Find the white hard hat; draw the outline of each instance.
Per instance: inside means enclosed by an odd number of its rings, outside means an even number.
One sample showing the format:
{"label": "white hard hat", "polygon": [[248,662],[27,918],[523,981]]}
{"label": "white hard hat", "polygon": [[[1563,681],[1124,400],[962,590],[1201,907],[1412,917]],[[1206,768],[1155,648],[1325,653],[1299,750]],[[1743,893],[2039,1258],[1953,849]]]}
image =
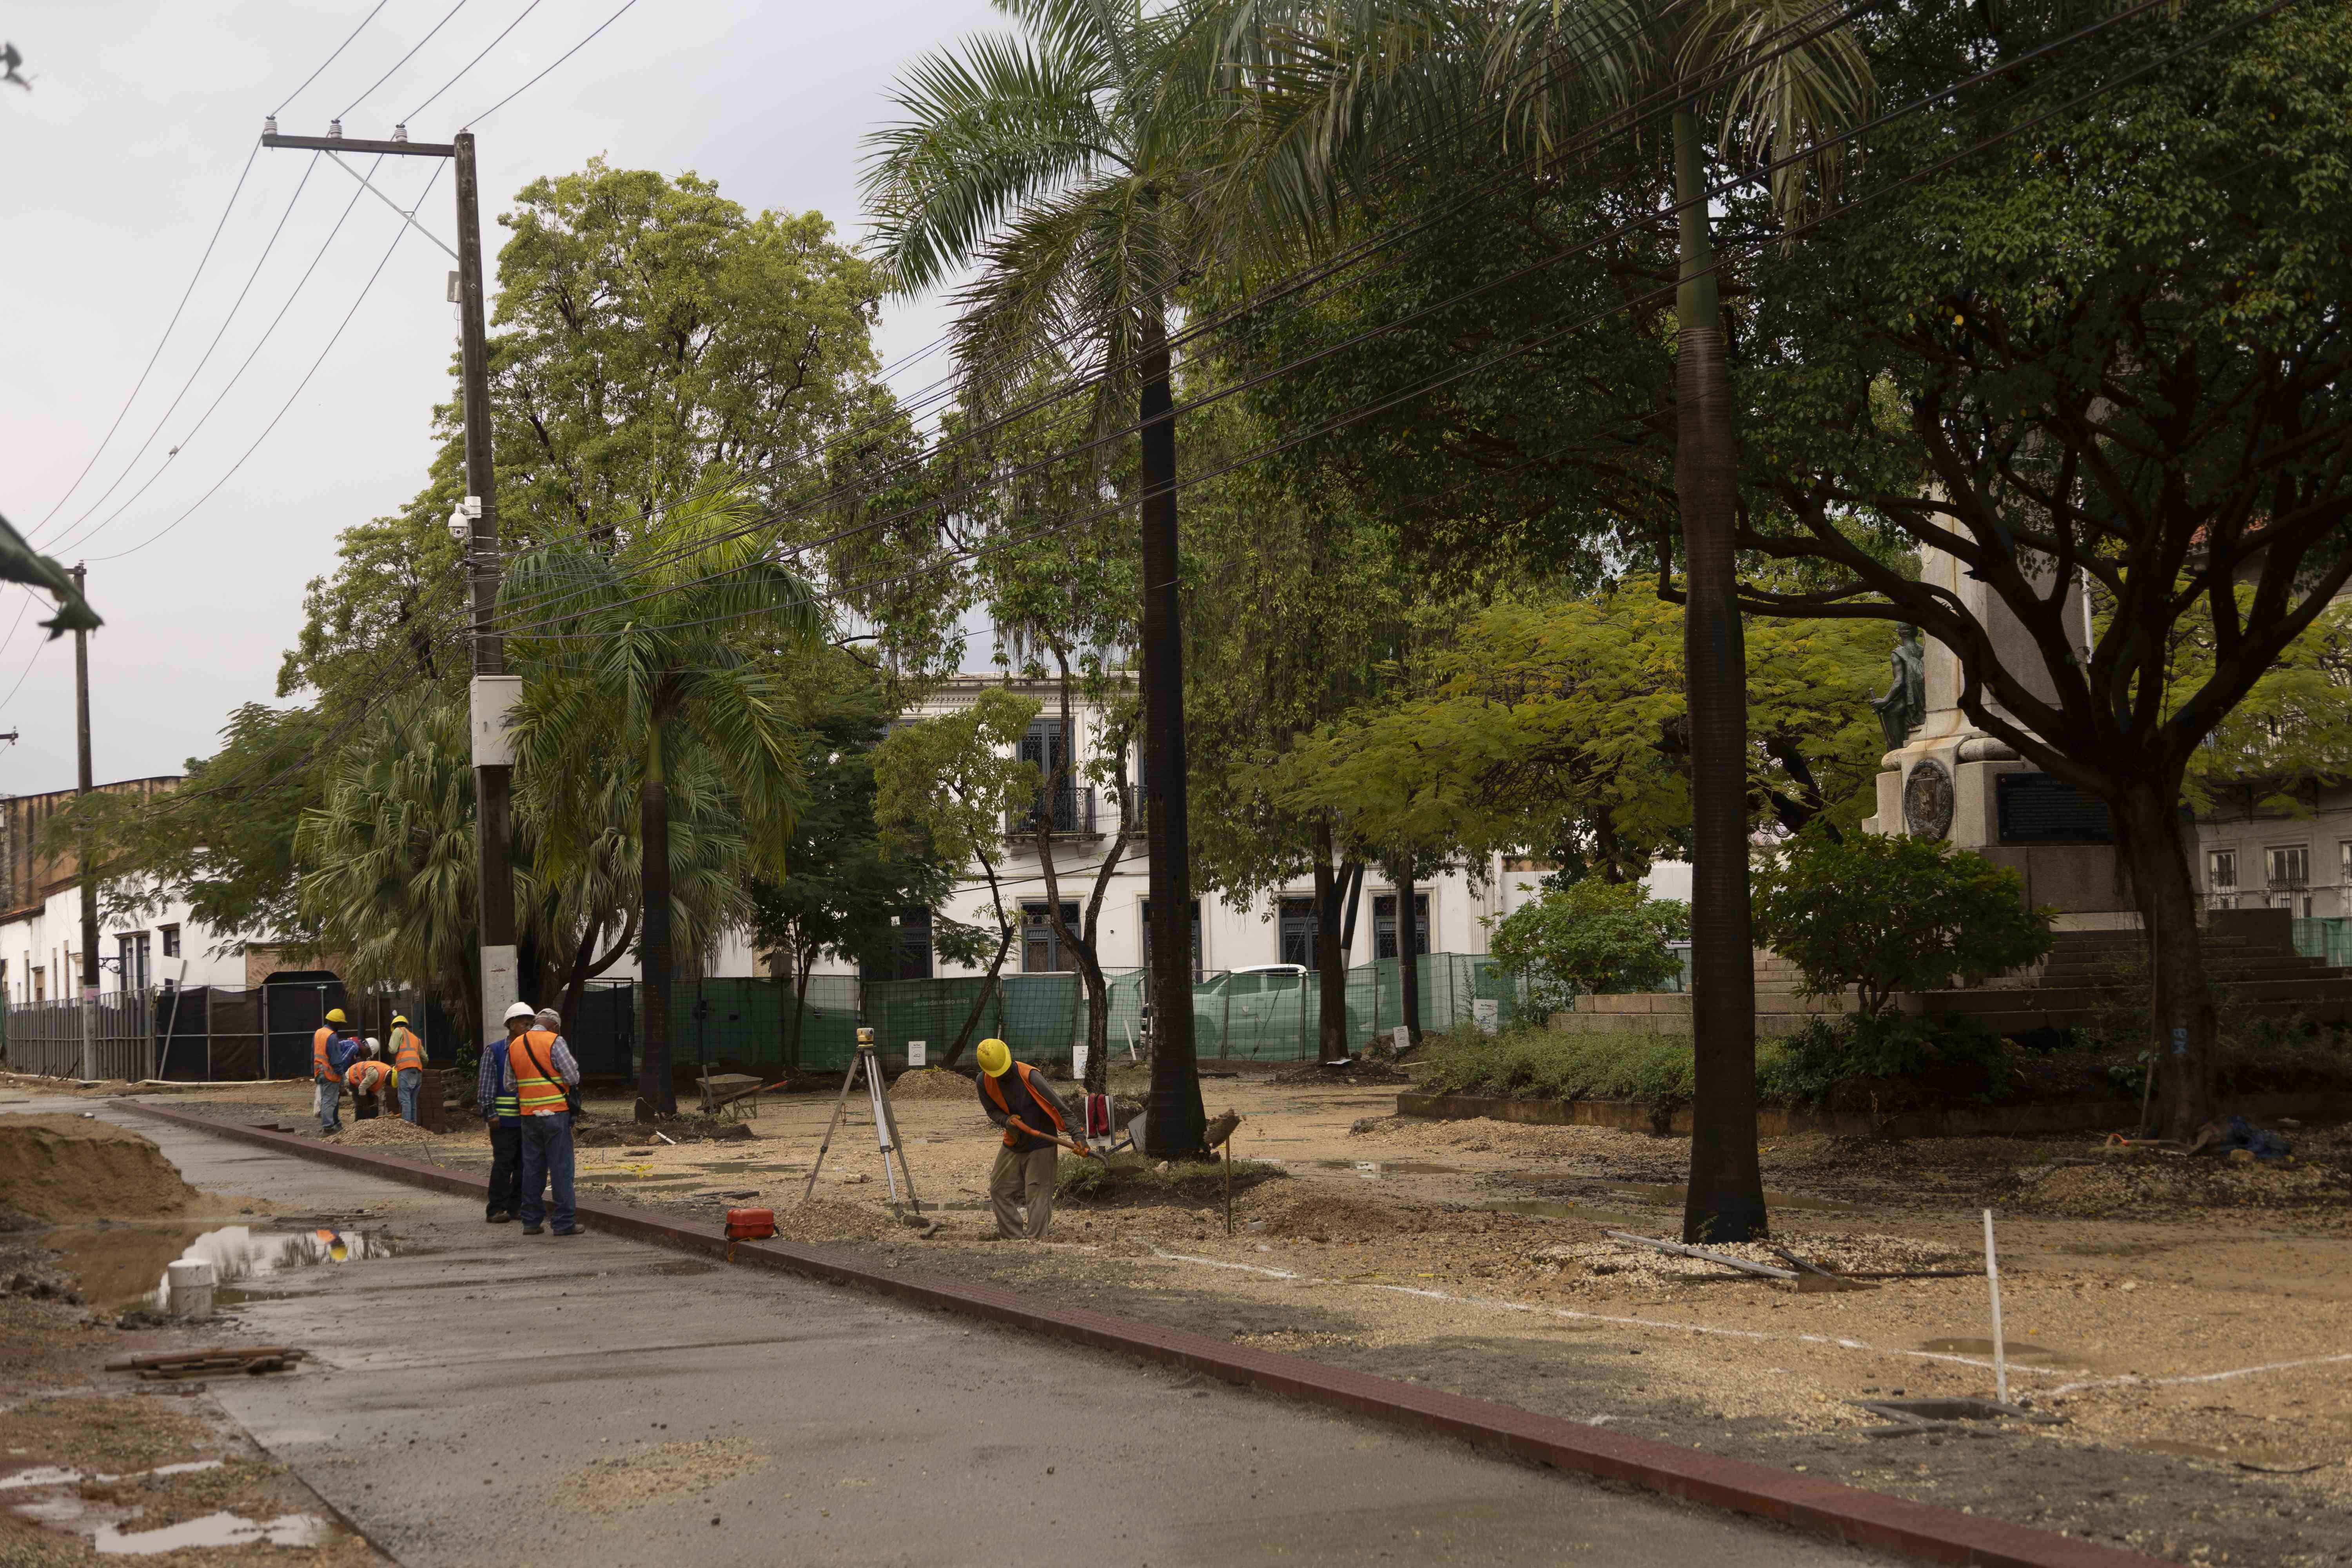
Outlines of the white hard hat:
{"label": "white hard hat", "polygon": [[529,1004],[519,1001],[510,1005],[504,1014],[504,1022],[510,1023],[518,1019],[533,1019],[536,1015],[535,1010]]}
{"label": "white hard hat", "polygon": [[365,1041],[365,1047],[368,1053],[373,1056],[380,1053],[381,1046],[379,1039],[374,1037],[368,1037]]}

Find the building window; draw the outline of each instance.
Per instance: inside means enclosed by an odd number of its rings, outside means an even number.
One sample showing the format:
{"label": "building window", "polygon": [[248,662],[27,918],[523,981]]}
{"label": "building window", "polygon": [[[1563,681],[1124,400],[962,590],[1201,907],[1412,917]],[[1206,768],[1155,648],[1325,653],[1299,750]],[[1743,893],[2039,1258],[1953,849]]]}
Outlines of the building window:
{"label": "building window", "polygon": [[[1397,919],[1398,897],[1392,893],[1375,896],[1374,904],[1376,959],[1393,959],[1399,957]],[[1431,951],[1429,943],[1429,896],[1425,891],[1414,894],[1416,953],[1425,953]]]}
{"label": "building window", "polygon": [[1009,832],[1034,835],[1047,809],[1047,785],[1052,795],[1052,832],[1074,833],[1091,828],[1081,817],[1079,792],[1067,745],[1058,719],[1043,719],[1034,721],[1019,744],[1019,759],[1037,768],[1041,783],[1040,791],[1030,809],[1007,825]]}
{"label": "building window", "polygon": [[927,980],[933,977],[933,953],[931,937],[931,910],[917,905],[901,910],[891,919],[896,948],[881,963],[870,962],[861,965],[861,978],[869,982],[902,980]]}
{"label": "building window", "polygon": [[1282,897],[1278,906],[1279,962],[1313,970],[1317,968],[1317,940],[1319,923],[1315,900],[1311,897]]}
{"label": "building window", "polygon": [[[1048,904],[1041,902],[1022,905],[1023,973],[1049,973],[1066,972],[1076,969],[1074,952],[1062,942],[1050,919]],[[1079,923],[1079,907],[1075,901],[1061,904],[1062,922],[1075,932]]]}
{"label": "building window", "polygon": [[2266,851],[2268,886],[2273,889],[2301,889],[2309,884],[2309,851],[2307,847],[2297,846],[2287,847],[2273,847]]}
{"label": "building window", "polygon": [[[2237,864],[2235,849],[2217,849],[2207,852],[2209,889],[2217,892],[2233,891],[2237,885]],[[2352,843],[2347,843],[2347,854],[2352,854]]]}
{"label": "building window", "polygon": [[181,928],[177,923],[161,926],[159,930],[161,937],[163,955],[167,958],[177,957],[181,955]]}
{"label": "building window", "polygon": [[47,1000],[46,981],[46,966],[36,966],[31,971],[33,1000],[38,1002]]}
{"label": "building window", "polygon": [[121,988],[127,993],[144,989],[151,984],[150,972],[151,938],[148,932],[139,932],[118,936],[118,954]]}

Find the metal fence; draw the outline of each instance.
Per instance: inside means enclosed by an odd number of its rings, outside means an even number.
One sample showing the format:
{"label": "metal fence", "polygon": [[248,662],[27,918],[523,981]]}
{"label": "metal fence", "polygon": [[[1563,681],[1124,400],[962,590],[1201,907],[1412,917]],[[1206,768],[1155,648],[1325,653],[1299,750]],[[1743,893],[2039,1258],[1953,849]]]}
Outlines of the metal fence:
{"label": "metal fence", "polygon": [[8,1007],[5,1056],[12,1070],[62,1078],[139,1079],[152,1076],[155,1049],[151,991],[109,994],[95,1003],[46,1002]]}
{"label": "metal fence", "polygon": [[[352,1027],[362,1036],[389,1038],[392,1016],[404,1014],[423,1037],[430,1058],[446,1061],[453,1054],[456,1036],[442,1008],[413,994],[373,993],[352,998],[341,984],[303,981],[243,987],[205,986],[109,994],[95,1005],[91,1065],[98,1079],[230,1081],[310,1077],[313,1037],[330,1008],[344,1008]],[[67,1001],[7,1005],[0,1054],[12,1070],[58,1077],[84,1078],[82,1005]]]}

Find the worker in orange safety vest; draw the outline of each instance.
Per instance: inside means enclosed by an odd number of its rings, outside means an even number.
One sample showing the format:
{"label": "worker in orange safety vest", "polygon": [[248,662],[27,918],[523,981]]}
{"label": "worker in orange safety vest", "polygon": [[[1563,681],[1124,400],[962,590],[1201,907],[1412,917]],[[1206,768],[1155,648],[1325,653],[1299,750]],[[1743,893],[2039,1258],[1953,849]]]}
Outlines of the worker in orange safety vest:
{"label": "worker in orange safety vest", "polygon": [[321,1026],[313,1033],[312,1065],[315,1106],[322,1136],[340,1131],[340,1101],[346,1070],[362,1051],[360,1042],[349,1028],[346,1014],[340,1007],[328,1010]]}
{"label": "worker in orange safety vest", "polygon": [[1060,1147],[1066,1143],[1078,1153],[1089,1152],[1083,1139],[1069,1132],[1070,1113],[1044,1076],[1028,1064],[1015,1061],[1004,1041],[993,1038],[982,1041],[975,1053],[982,1071],[977,1086],[984,1112],[1005,1131],[992,1174],[990,1193],[999,1238],[1043,1239],[1050,1222]]}
{"label": "worker in orange safety vest", "polygon": [[354,1062],[345,1072],[345,1083],[353,1095],[354,1120],[373,1119],[380,1114],[394,1084],[394,1073],[392,1066],[378,1060],[369,1058]]}

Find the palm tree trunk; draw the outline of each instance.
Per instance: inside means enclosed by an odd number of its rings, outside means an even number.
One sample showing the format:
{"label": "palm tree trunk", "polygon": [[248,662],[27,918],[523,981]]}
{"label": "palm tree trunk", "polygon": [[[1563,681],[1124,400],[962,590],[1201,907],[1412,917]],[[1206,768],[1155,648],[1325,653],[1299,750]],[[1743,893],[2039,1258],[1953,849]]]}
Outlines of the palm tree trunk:
{"label": "palm tree trunk", "polygon": [[1155,1158],[1185,1157],[1200,1152],[1204,1121],[1193,1040],[1190,879],[1180,605],[1175,447],[1170,356],[1163,319],[1153,310],[1144,322],[1140,357],[1141,566],[1143,578],[1140,633],[1145,721],[1144,775],[1147,806],[1151,990],[1155,1007],[1151,1083],[1146,1132],[1147,1152]]}
{"label": "palm tree trunk", "polygon": [[1738,1242],[1769,1234],[1756,1140],[1754,979],[1748,860],[1745,660],[1733,545],[1736,498],[1736,452],[1718,293],[1715,278],[1700,132],[1695,112],[1686,105],[1674,113],[1676,198],[1680,207],[1681,270],[1676,341],[1676,487],[1686,571],[1685,650],[1694,810],[1693,1006],[1695,1060],[1692,1152],[1684,1225],[1686,1242]]}
{"label": "palm tree trunk", "polygon": [[677,1112],[672,1078],[668,1010],[672,963],[672,921],[667,803],[660,727],[656,723],[649,731],[641,794],[641,879],[643,903],[643,1023],[638,1110],[640,1119]]}

